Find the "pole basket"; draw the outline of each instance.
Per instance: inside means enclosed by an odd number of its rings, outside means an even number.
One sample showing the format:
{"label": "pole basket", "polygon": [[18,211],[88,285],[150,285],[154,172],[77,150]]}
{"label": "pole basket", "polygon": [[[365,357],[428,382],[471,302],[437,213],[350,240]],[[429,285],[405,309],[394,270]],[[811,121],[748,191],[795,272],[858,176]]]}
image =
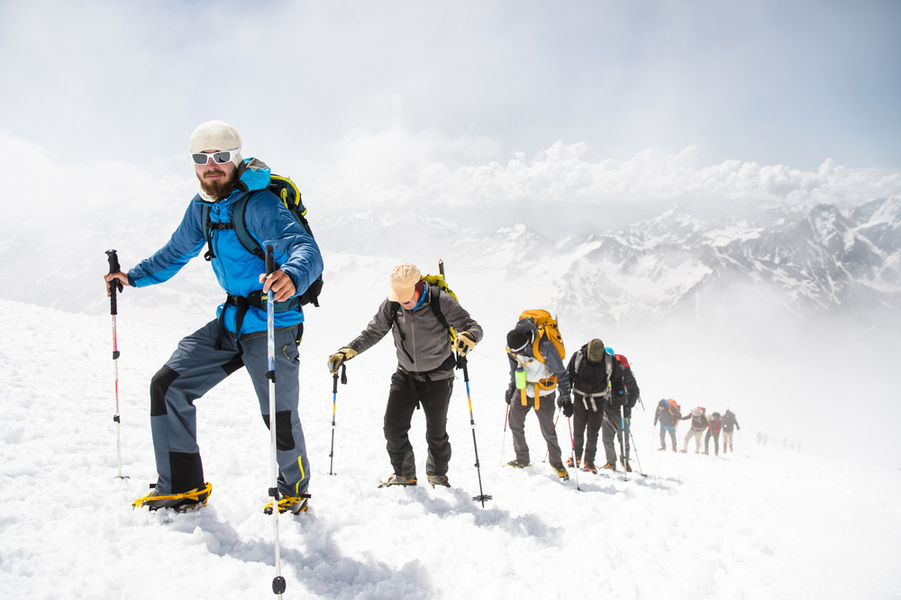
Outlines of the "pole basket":
{"label": "pole basket", "polygon": [[286,581],[283,576],[278,576],[273,579],[272,584],[272,589],[274,594],[281,595],[285,593],[286,587]]}

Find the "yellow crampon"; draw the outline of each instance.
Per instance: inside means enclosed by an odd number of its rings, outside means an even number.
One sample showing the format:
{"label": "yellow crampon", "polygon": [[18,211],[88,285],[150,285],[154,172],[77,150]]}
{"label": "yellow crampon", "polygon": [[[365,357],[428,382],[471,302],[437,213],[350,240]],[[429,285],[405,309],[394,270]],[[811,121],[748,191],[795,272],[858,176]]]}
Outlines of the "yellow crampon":
{"label": "yellow crampon", "polygon": [[[279,513],[289,512],[288,511],[297,513],[306,511],[307,509],[306,499],[310,497],[309,494],[303,494],[299,496],[283,496],[278,502]],[[264,507],[264,514],[272,514],[272,500],[270,500],[268,504]],[[302,507],[296,512],[293,509],[293,505],[297,503],[302,503]]]}
{"label": "yellow crampon", "polygon": [[196,488],[184,493],[165,495],[157,495],[154,490],[144,497],[135,500],[131,505],[135,508],[140,508],[147,502],[154,501],[183,500],[193,500],[200,505],[187,505],[180,507],[174,509],[177,511],[183,511],[198,508],[205,506],[211,493],[212,489],[211,483],[207,482],[203,488]]}

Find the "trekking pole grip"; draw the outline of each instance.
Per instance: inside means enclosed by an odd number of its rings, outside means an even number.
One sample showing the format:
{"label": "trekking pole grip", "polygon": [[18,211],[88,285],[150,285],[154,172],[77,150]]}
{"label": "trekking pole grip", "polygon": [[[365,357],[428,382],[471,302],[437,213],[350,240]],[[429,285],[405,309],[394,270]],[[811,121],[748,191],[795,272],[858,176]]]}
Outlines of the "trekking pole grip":
{"label": "trekking pole grip", "polygon": [[[111,315],[117,315],[117,306],[116,293],[123,290],[123,284],[119,279],[115,279],[110,286],[110,297]],[[109,270],[109,274],[117,273],[121,271],[117,255],[117,251],[115,249],[111,249],[104,252],[108,255]]]}
{"label": "trekking pole grip", "polygon": [[272,244],[267,244],[265,248],[266,248],[266,272],[267,276],[271,274],[276,270],[275,266],[274,251]]}

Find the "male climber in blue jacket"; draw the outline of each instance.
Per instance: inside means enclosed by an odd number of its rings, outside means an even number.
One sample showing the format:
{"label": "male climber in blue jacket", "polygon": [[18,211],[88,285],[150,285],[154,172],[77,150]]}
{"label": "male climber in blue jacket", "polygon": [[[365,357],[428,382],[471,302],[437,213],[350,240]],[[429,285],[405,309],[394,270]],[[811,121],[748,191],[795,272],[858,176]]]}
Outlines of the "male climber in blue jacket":
{"label": "male climber in blue jacket", "polygon": [[[206,256],[227,296],[213,320],[182,340],[164,366],[153,376],[150,387],[151,428],[158,478],[154,490],[133,505],[180,510],[204,507],[213,487],[205,482],[196,434],[195,401],[239,368],[246,367],[257,395],[264,422],[269,425],[266,295],[271,288],[275,302],[276,423],[279,500],[279,511],[297,513],[305,510],[310,470],[298,408],[299,392],[298,344],[302,334],[304,317],[299,298],[320,275],[323,268],[321,253],[313,237],[290,214],[282,201],[268,189],[271,171],[259,159],[241,159],[241,137],[237,130],[223,121],[210,121],[199,126],[190,137],[190,150],[200,190],[191,201],[178,228],[162,248],[127,272],[106,274],[107,294],[113,282],[138,288],[167,281],[207,246]],[[265,261],[243,247],[234,229],[233,210],[236,203],[246,197],[245,228],[260,243],[273,243],[278,269],[266,277]],[[209,219],[202,218],[204,204],[209,207]]]}

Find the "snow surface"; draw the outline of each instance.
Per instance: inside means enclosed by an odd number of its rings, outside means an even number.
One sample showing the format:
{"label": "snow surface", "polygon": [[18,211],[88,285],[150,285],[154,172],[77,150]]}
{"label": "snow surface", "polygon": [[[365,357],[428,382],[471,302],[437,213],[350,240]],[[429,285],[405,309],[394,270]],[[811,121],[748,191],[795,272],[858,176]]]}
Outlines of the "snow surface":
{"label": "snow surface", "polygon": [[[643,473],[589,475],[561,483],[543,461],[544,447],[533,416],[526,421],[533,466],[523,472],[500,466],[513,457],[509,434],[503,435],[505,370],[502,348],[480,346],[470,360],[471,391],[484,492],[494,497],[483,507],[470,499],[479,493],[465,385],[457,381],[448,421],[454,453],[449,474],[453,489],[377,489],[378,480],[391,474],[381,430],[382,411],[395,356],[389,339],[348,364],[349,383],[337,392],[334,475],[328,475],[333,394],[324,359],[345,340],[318,324],[313,311],[302,349],[302,415],[313,471],[311,510],[298,518],[280,518],[282,572],[287,580],[286,598],[359,599],[422,598],[742,598],[896,598],[901,596],[901,507],[901,472],[848,464],[756,444],[752,422],[735,438],[736,453],[719,457],[658,451],[650,398],[647,412],[636,411],[633,429]],[[199,440],[213,494],[204,510],[181,515],[130,508],[155,477],[149,428],[148,381],[187,330],[150,326],[125,317],[130,290],[120,298],[118,330],[123,479],[117,478],[111,320],[0,300],[0,558],[0,598],[271,598],[274,572],[272,518],[262,513],[269,476],[269,438],[243,370],[197,402]],[[425,451],[423,418],[416,413],[411,434],[422,477]],[[359,331],[376,306],[359,308],[336,330]],[[561,446],[568,447],[566,420],[557,425]]]}

